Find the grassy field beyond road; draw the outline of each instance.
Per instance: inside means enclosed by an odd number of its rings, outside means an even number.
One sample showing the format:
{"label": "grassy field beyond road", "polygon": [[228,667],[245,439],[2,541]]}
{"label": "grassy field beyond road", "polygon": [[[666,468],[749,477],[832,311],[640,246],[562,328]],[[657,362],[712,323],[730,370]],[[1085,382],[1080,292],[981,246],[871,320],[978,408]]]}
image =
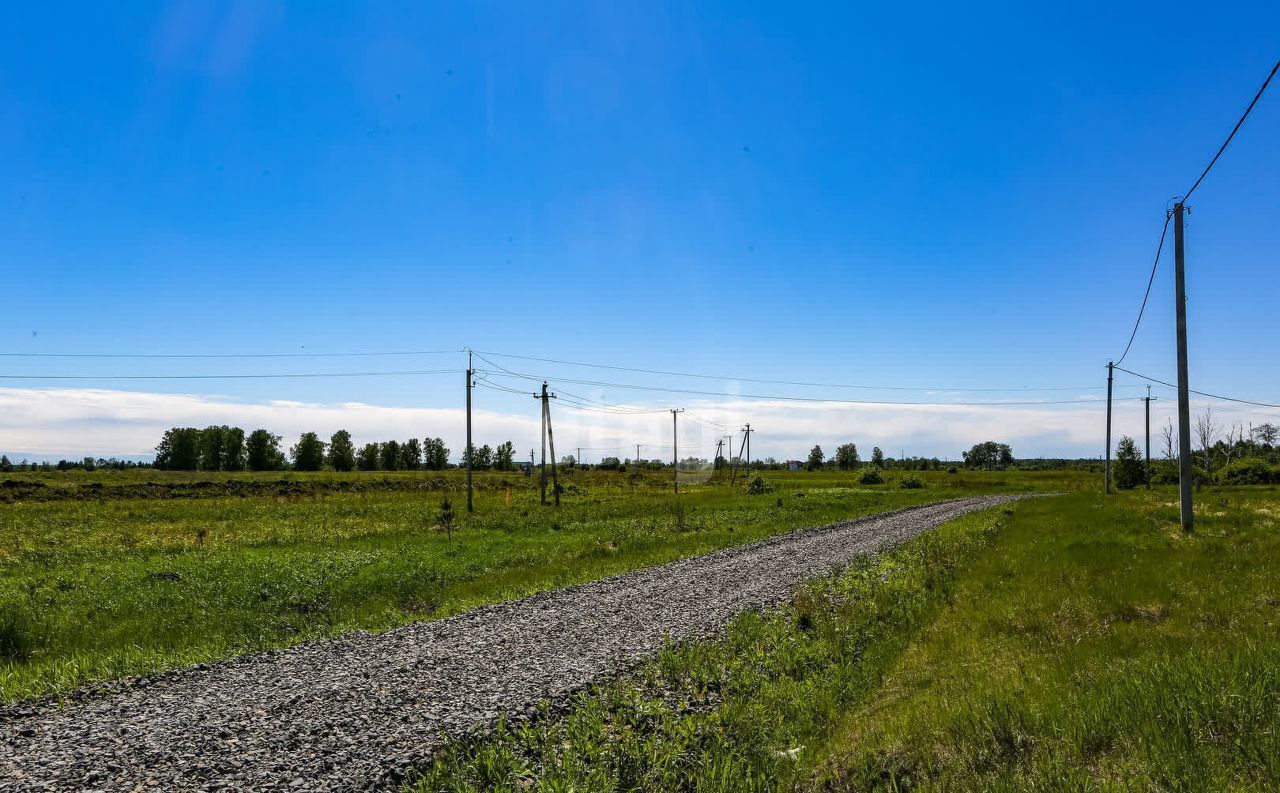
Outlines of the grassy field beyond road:
{"label": "grassy field beyond road", "polygon": [[[155,671],[334,634],[349,629],[377,630],[752,540],[775,533],[914,504],[983,492],[1064,489],[1081,483],[1077,474],[931,473],[924,489],[903,489],[893,480],[874,486],[858,486],[852,473],[769,474],[775,492],[751,497],[726,484],[690,482],[683,486],[679,510],[664,477],[595,474],[563,479],[568,488],[561,509],[539,506],[532,483],[522,477],[483,476],[475,516],[467,516],[459,476],[416,475],[435,490],[413,489],[413,474],[397,475],[395,487],[344,492],[327,489],[327,482],[378,482],[361,475],[289,476],[286,481],[320,484],[311,494],[138,498],[75,497],[0,504],[0,697],[9,700],[68,690],[90,681]],[[117,481],[107,472],[81,476],[52,474],[58,488],[77,490],[92,483],[148,483],[135,471]],[[210,478],[159,476],[156,484],[265,481],[261,475]],[[437,527],[441,497],[451,495],[457,522],[451,537]]]}
{"label": "grassy field beyond road", "polygon": [[674,648],[653,664],[583,695],[570,712],[457,746],[414,783],[420,792],[488,790],[813,791],[910,790],[1272,790],[1280,787],[1280,595],[1275,579],[1280,552],[1280,491],[1243,487],[1201,492],[1196,533],[1181,532],[1174,490],[1134,491],[1107,498],[1093,492],[1038,499],[967,517],[800,593],[790,607],[768,615],[744,615],[720,641]]}

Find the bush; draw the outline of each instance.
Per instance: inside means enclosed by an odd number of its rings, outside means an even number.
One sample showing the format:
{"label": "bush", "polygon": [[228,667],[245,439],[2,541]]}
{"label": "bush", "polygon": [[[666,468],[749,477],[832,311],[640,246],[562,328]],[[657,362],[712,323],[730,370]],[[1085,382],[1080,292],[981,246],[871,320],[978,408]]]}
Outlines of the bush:
{"label": "bush", "polygon": [[1272,465],[1259,458],[1245,458],[1233,462],[1219,471],[1218,476],[1220,483],[1230,485],[1242,485],[1273,484],[1280,483],[1280,465]]}
{"label": "bush", "polygon": [[858,483],[866,485],[882,484],[884,480],[883,476],[878,468],[873,466],[865,466],[862,470],[858,478]]}
{"label": "bush", "polygon": [[957,467],[953,465],[948,468],[947,471],[948,474],[956,474],[959,472],[958,471]]}
{"label": "bush", "polygon": [[926,486],[923,480],[914,475],[907,475],[902,478],[899,483],[899,487],[906,489],[922,489]]}
{"label": "bush", "polygon": [[746,485],[745,492],[750,495],[761,495],[774,492],[774,487],[761,476],[757,474],[751,476]]}

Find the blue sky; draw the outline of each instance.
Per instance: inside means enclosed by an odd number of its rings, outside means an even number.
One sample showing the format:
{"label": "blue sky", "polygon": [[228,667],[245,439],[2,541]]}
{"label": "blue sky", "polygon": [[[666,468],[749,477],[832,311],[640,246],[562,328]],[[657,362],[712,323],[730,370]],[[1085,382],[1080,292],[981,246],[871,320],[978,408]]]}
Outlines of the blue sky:
{"label": "blue sky", "polygon": [[[14,353],[268,353],[475,349],[727,376],[933,388],[1100,387],[1106,360],[1122,350],[1144,289],[1166,202],[1194,180],[1277,58],[1280,8],[1270,3],[1118,9],[1113,4],[832,7],[828,4],[310,4],[198,3],[34,4],[10,11],[0,36],[0,265],[5,270],[0,351]],[[341,423],[331,406],[351,403],[400,410],[368,433],[457,436],[461,374],[404,377],[215,381],[0,381],[0,449],[49,453],[146,451],[166,409],[193,422],[260,420],[288,435],[300,416]],[[1276,361],[1280,183],[1280,97],[1270,93],[1193,200],[1188,252],[1193,387],[1267,401],[1280,400]],[[730,395],[754,390],[731,380],[698,382],[725,398],[577,386],[584,397],[642,407],[698,406],[728,427],[761,415],[761,449],[780,457],[849,439],[943,456],[1002,430],[1023,454],[1100,454],[1100,405],[1001,409],[990,421],[835,405],[751,405]],[[461,368],[458,355],[386,358],[147,361],[0,357],[0,375],[321,372]],[[1146,321],[1126,365],[1165,379],[1174,373],[1171,259],[1162,264]],[[768,394],[936,402],[1050,399],[1050,393],[918,392],[769,387]],[[481,390],[495,433],[537,433],[532,400]],[[519,372],[688,388],[690,380],[528,363]],[[608,445],[650,429],[609,425],[617,416],[584,414],[577,436]],[[1101,391],[1053,392],[1053,396],[1096,399]],[[1258,422],[1269,411],[1223,417]],[[1128,404],[1121,430],[1136,431]]]}

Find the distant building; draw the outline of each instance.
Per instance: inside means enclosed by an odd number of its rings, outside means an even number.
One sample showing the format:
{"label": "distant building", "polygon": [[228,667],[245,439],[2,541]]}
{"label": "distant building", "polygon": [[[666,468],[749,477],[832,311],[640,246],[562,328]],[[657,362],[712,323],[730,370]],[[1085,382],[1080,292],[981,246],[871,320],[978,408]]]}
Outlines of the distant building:
{"label": "distant building", "polygon": [[786,466],[788,471],[798,471],[802,469],[803,465],[802,461],[792,460],[787,460]]}

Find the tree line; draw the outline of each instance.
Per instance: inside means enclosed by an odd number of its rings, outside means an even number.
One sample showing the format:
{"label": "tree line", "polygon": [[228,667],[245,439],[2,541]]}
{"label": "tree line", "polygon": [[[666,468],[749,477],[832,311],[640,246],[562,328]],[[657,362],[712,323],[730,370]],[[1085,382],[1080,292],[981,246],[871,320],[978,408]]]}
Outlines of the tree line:
{"label": "tree line", "polygon": [[[347,430],[337,430],[326,442],[316,432],[305,432],[287,452],[282,445],[282,438],[264,429],[257,429],[246,435],[244,429],[222,425],[203,428],[175,427],[166,431],[156,449],[154,466],[159,469],[185,471],[275,471],[289,468],[300,471],[318,471],[327,468],[342,472],[352,471],[443,470],[449,467],[449,449],[440,437],[412,438],[402,442],[393,440],[356,446]],[[491,450],[486,468],[494,466],[494,456]],[[512,448],[509,442],[498,448]]]}

